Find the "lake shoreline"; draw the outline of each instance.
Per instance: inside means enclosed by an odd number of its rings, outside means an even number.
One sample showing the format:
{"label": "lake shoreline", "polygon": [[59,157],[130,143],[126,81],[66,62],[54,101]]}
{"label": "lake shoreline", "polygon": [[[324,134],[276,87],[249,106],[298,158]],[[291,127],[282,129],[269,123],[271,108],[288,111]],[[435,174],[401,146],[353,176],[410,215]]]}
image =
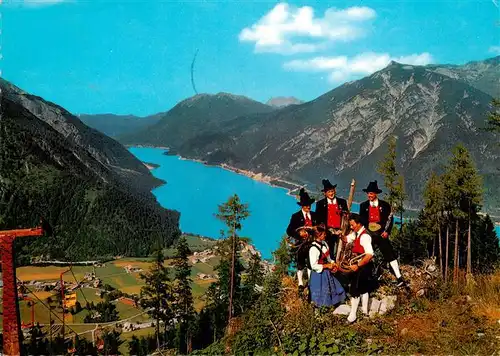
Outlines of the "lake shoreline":
{"label": "lake shoreline", "polygon": [[[167,149],[164,153],[165,155],[178,157],[180,160],[196,162],[201,163],[206,166],[211,167],[217,167],[241,175],[245,176],[259,182],[267,184],[273,187],[282,188],[287,190],[287,195],[292,196],[296,196],[292,192],[301,188],[303,186],[296,183],[287,181],[282,179],[269,176],[262,173],[256,173],[252,171],[238,168],[232,166],[224,163],[218,164],[211,164],[206,161],[198,159],[184,157],[176,153],[172,153]],[[158,148],[165,149],[160,147],[151,147],[154,148]]]}
{"label": "lake shoreline", "polygon": [[[175,156],[179,158],[179,160],[197,162],[209,167],[217,167],[252,179],[258,182],[264,183],[273,187],[282,188],[287,190],[286,194],[295,198],[298,193],[295,194],[292,192],[297,191],[306,185],[300,185],[300,184],[277,178],[260,173],[255,173],[255,172],[234,167],[225,163],[215,164],[211,164],[206,161],[200,159],[184,157],[177,153],[171,151],[170,147],[147,145],[128,145],[125,147],[152,148],[165,150],[164,154],[170,156]],[[412,209],[406,208],[407,215],[416,215],[405,219],[411,220],[415,219],[417,214],[421,210],[417,209]],[[159,167],[158,165],[147,162],[142,162],[151,170]],[[495,225],[500,227],[500,221],[497,221],[498,217],[490,215]],[[352,201],[356,204],[360,204],[360,202]]]}
{"label": "lake shoreline", "polygon": [[154,163],[146,162],[142,162],[148,169],[149,170],[151,171],[160,167],[160,165]]}

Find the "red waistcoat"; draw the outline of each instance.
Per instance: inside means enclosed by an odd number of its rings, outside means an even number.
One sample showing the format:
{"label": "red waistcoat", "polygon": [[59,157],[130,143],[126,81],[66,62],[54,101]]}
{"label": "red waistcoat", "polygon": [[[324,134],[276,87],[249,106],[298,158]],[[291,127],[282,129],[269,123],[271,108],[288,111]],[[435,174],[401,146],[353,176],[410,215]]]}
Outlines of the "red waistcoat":
{"label": "red waistcoat", "polygon": [[338,204],[327,204],[328,210],[327,226],[330,227],[336,228],[340,228],[341,226],[341,211]]}
{"label": "red waistcoat", "polygon": [[373,222],[376,223],[380,222],[380,207],[372,207],[370,204],[369,209],[369,222]]}
{"label": "red waistcoat", "polygon": [[353,245],[352,252],[355,254],[361,254],[365,253],[365,251],[363,247],[360,243],[360,240],[361,236],[365,231],[365,229],[361,229],[360,232],[359,236],[356,237],[353,243]]}

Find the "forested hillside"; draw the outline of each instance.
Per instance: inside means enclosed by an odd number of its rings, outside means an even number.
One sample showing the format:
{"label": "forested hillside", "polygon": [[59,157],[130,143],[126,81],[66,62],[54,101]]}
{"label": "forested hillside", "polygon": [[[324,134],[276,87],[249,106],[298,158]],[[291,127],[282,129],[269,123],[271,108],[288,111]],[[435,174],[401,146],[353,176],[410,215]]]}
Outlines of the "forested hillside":
{"label": "forested hillside", "polygon": [[[55,228],[52,237],[26,238],[19,242],[23,246],[17,256],[25,263],[29,258],[66,259],[74,260],[99,258],[120,255],[142,256],[150,253],[158,240],[168,245],[177,239],[179,232],[178,225],[179,213],[163,209],[148,190],[159,182],[151,176],[146,167],[116,142],[87,127],[75,117],[66,112],[55,117],[61,108],[33,97],[25,95],[18,89],[2,80],[0,135],[0,229],[36,226],[42,216]],[[45,120],[48,115],[52,121]]]}

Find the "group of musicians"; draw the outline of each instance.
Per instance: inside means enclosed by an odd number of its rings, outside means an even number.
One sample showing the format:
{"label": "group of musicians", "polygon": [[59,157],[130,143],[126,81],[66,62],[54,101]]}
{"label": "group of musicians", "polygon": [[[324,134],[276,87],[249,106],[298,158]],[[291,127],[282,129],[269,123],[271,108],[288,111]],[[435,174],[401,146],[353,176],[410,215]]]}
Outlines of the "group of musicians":
{"label": "group of musicians", "polygon": [[[377,181],[370,182],[367,188],[362,190],[367,194],[368,200],[360,204],[359,214],[350,213],[346,200],[336,196],[336,184],[332,185],[329,180],[324,178],[322,191],[325,197],[317,202],[315,212],[311,211],[311,207],[315,200],[302,188],[299,193],[298,205],[302,208],[292,215],[287,230],[287,235],[295,240],[293,248],[300,294],[304,289],[304,274],[306,270],[309,277],[309,295],[311,300],[317,307],[338,305],[346,299],[345,288],[349,290],[351,310],[347,320],[351,323],[355,321],[358,307],[361,300],[363,314],[368,314],[369,293],[377,287],[373,274],[373,257],[375,248],[379,249],[385,261],[390,265],[399,286],[405,285],[389,237],[393,224],[393,217],[390,204],[377,197],[382,192],[378,187]],[[348,245],[351,249],[352,263],[342,269],[336,260],[336,251],[340,241],[344,248]],[[347,216],[349,228],[343,227],[343,221]]]}

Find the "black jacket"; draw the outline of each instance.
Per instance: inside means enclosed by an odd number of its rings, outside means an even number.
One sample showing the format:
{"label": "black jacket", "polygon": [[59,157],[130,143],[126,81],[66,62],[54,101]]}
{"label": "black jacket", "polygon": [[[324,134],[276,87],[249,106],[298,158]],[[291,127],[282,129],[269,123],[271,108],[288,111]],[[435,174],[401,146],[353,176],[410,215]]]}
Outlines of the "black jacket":
{"label": "black jacket", "polygon": [[[305,225],[305,219],[302,210],[301,210],[293,214],[292,214],[292,215],[288,226],[286,231],[287,235],[296,239],[301,239],[299,233],[295,230]],[[317,216],[315,212],[311,211],[310,213],[313,226],[317,226],[319,222],[318,221]]]}
{"label": "black jacket", "polygon": [[[380,210],[380,220],[379,225],[381,225],[381,230],[375,233],[381,234],[385,232],[391,233],[394,220],[393,216],[391,216],[391,220],[389,224],[387,229],[385,228],[387,224],[391,210],[390,204],[385,201],[379,199],[379,203],[378,206]],[[369,218],[369,210],[370,202],[366,201],[360,204],[360,217],[362,223],[368,231]]]}
{"label": "black jacket", "polygon": [[[316,210],[315,212],[319,221],[319,223],[323,223],[326,227],[327,226],[328,214],[328,202],[326,197],[323,199],[319,200],[316,204]],[[343,199],[336,196],[337,202],[337,203],[342,211],[348,212],[347,200]]]}

